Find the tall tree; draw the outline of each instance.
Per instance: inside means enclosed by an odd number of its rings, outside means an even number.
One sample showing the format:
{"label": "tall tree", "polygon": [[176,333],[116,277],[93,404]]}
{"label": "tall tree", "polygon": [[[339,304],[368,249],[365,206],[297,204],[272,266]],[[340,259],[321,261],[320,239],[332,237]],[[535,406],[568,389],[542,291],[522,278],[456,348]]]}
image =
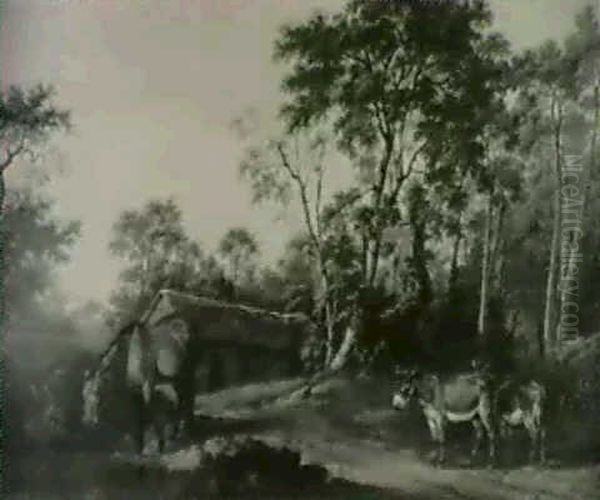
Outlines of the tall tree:
{"label": "tall tree", "polygon": [[5,174],[8,169],[16,164],[20,158],[27,155],[34,158],[39,149],[40,145],[49,138],[52,133],[62,129],[68,129],[70,125],[69,113],[56,107],[53,103],[53,91],[51,87],[39,85],[27,90],[13,86],[4,91],[0,91],[0,215],[2,223],[0,229],[0,321],[4,321],[5,273],[5,222],[3,213],[6,190],[5,181]]}
{"label": "tall tree", "polygon": [[[78,341],[83,340],[75,320],[64,306],[64,298],[56,284],[56,274],[58,269],[69,260],[71,251],[79,236],[79,222],[59,219],[54,209],[56,202],[38,187],[27,186],[17,189],[11,188],[7,189],[3,218],[7,244],[4,250],[9,265],[6,280],[6,318],[3,325],[2,340],[2,360],[6,368],[1,377],[9,382],[6,387],[6,403],[3,407],[11,431],[7,437],[8,445],[15,445],[16,449],[22,449],[23,442],[33,437],[27,428],[35,427],[48,429],[41,413],[48,409],[49,402],[37,398],[39,388],[45,390],[53,369],[62,362],[70,362],[82,355]],[[52,391],[52,397],[61,397],[60,391]],[[31,417],[31,411],[34,407],[39,418]]]}
{"label": "tall tree", "polygon": [[[53,93],[50,87],[40,85],[27,90],[13,86],[0,91],[0,332],[4,333],[6,314],[5,305],[6,289],[5,283],[6,263],[5,247],[6,249],[4,206],[6,191],[5,174],[9,167],[14,166],[22,156],[27,155],[34,156],[43,142],[48,139],[52,132],[69,127],[70,122],[68,112],[58,109],[52,102]],[[0,408],[0,427],[4,428],[4,412]],[[0,385],[4,382],[4,376],[0,372]]]}
{"label": "tall tree", "polygon": [[576,109],[579,113],[580,122],[575,125],[570,133],[571,143],[566,155],[566,168],[563,174],[569,181],[565,191],[563,211],[567,226],[575,222],[576,226],[570,228],[568,237],[563,239],[561,246],[561,270],[559,279],[560,309],[556,335],[558,344],[577,334],[582,326],[581,322],[575,326],[567,326],[567,314],[577,310],[578,316],[581,309],[582,283],[577,271],[584,246],[590,248],[590,231],[594,229],[591,214],[591,202],[593,186],[598,182],[596,161],[598,150],[598,128],[600,124],[600,28],[596,10],[589,4],[576,17],[576,30],[565,40],[565,54],[566,64],[573,76],[573,99],[576,103]]}
{"label": "tall tree", "polygon": [[325,173],[326,139],[318,132],[313,134],[309,133],[300,133],[294,134],[286,140],[271,140],[263,148],[251,147],[240,166],[241,175],[250,182],[255,202],[260,203],[268,201],[286,205],[293,200],[299,204],[306,238],[305,243],[313,260],[317,277],[314,288],[314,299],[317,315],[321,318],[327,333],[327,351],[325,363],[329,364],[333,357],[333,347],[337,308],[332,293],[332,279],[327,260],[325,244],[326,240],[323,199]]}
{"label": "tall tree", "polygon": [[[328,17],[317,15],[301,25],[284,27],[276,46],[276,57],[290,64],[291,69],[284,79],[283,88],[289,98],[281,111],[290,133],[322,124],[332,128],[341,151],[347,155],[356,169],[361,186],[368,191],[369,197],[360,203],[361,238],[364,249],[362,262],[365,290],[376,288],[381,280],[381,265],[386,229],[398,225],[409,179],[416,176],[430,183],[427,171],[434,171],[444,148],[460,149],[452,146],[452,125],[461,122],[473,126],[460,144],[461,165],[476,169],[482,154],[478,134],[473,132],[480,121],[476,113],[482,102],[486,110],[495,93],[487,88],[498,73],[488,54],[504,44],[500,37],[483,35],[483,28],[489,24],[491,14],[484,3],[374,2],[355,0],[347,3],[343,12]],[[413,225],[413,236],[422,248],[425,220]],[[427,287],[422,265],[417,274]],[[415,259],[415,264],[421,265],[423,261]]]}
{"label": "tall tree", "polygon": [[574,95],[574,84],[569,63],[563,48],[553,41],[549,41],[540,47],[525,54],[525,66],[529,68],[529,83],[521,89],[526,95],[525,99],[533,103],[530,117],[533,122],[537,140],[544,141],[549,138],[547,150],[549,154],[554,185],[553,194],[553,223],[545,295],[545,302],[543,320],[543,335],[545,350],[549,355],[556,347],[556,331],[559,319],[557,313],[560,309],[558,290],[561,271],[561,236],[563,228],[563,188],[565,184],[564,170],[565,152],[565,132]]}

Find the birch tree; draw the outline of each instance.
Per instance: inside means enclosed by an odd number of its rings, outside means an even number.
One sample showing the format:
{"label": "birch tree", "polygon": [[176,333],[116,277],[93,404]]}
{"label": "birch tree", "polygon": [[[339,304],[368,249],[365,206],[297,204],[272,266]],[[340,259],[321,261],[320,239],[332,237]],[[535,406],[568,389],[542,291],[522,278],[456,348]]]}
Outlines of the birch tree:
{"label": "birch tree", "polygon": [[[487,87],[497,74],[481,47],[497,46],[500,39],[494,35],[483,35],[482,28],[490,23],[490,12],[482,1],[467,5],[452,3],[387,3],[350,0],[341,13],[330,16],[316,15],[305,23],[284,27],[276,44],[276,58],[288,65],[289,70],[282,83],[287,99],[281,112],[289,133],[322,124],[331,129],[341,152],[346,155],[356,172],[360,186],[368,190],[369,196],[357,203],[362,207],[364,258],[364,289],[369,290],[377,287],[380,281],[384,234],[391,227],[409,221],[399,217],[410,179],[417,177],[430,182],[425,169],[433,169],[444,150],[453,147],[441,137],[450,138],[452,125],[458,122],[478,125],[477,108],[493,96]],[[472,138],[462,142],[462,160],[480,155],[480,150],[473,146]],[[413,225],[415,242],[422,241],[423,223]]]}

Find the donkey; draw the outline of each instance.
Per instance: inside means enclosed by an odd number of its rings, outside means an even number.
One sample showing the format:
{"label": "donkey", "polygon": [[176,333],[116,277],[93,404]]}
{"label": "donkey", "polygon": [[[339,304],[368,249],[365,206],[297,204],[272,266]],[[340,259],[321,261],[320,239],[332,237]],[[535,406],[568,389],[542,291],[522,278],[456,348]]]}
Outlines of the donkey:
{"label": "donkey", "polygon": [[449,423],[472,422],[475,434],[475,439],[471,453],[473,457],[477,456],[484,433],[487,437],[489,459],[493,464],[496,459],[496,435],[492,412],[492,400],[485,378],[476,373],[465,373],[444,378],[436,374],[420,375],[417,370],[410,371],[397,391],[393,393],[392,404],[396,410],[405,410],[413,400],[419,404],[424,415],[433,441],[437,446],[434,461],[437,466],[445,462],[446,427]]}
{"label": "donkey", "polygon": [[[181,433],[185,425],[190,431],[193,420],[193,406],[194,392],[189,343],[189,333],[182,321],[174,320],[150,329],[140,322],[129,327],[127,339],[121,343],[120,356],[111,353],[110,347],[103,356],[99,368],[92,374],[88,374],[84,383],[84,422],[93,425],[98,425],[100,413],[109,415],[125,402],[129,402],[134,414],[130,415],[132,432],[139,453],[143,452],[146,427],[152,425],[157,436],[159,452],[163,452],[166,436],[166,427],[173,425],[172,440]],[[124,392],[126,400],[110,404],[110,399],[118,391]],[[111,357],[116,359],[111,363]]]}
{"label": "donkey", "polygon": [[494,395],[494,407],[497,416],[501,437],[507,438],[512,428],[524,427],[530,439],[529,462],[531,463],[537,460],[543,464],[546,459],[546,430],[544,410],[546,405],[546,389],[542,384],[532,379],[525,383],[510,379],[500,384]]}

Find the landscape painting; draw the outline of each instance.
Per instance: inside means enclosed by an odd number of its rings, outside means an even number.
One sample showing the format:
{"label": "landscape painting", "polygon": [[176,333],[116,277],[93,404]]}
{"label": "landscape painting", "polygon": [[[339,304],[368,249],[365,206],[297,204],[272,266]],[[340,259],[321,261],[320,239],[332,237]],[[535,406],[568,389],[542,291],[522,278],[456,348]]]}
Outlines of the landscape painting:
{"label": "landscape painting", "polygon": [[14,500],[189,500],[200,499],[343,500],[590,500],[600,498],[600,288],[600,119],[600,3],[596,0],[0,0],[0,427],[0,496]]}

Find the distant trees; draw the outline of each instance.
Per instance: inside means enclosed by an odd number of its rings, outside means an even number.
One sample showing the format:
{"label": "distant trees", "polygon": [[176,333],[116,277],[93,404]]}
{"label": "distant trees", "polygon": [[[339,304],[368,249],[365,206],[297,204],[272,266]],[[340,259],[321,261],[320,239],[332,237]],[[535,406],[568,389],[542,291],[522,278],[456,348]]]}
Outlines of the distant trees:
{"label": "distant trees", "polygon": [[204,255],[198,244],[190,239],[183,228],[182,215],[180,210],[172,199],[165,200],[152,200],[138,210],[128,210],[123,212],[113,226],[113,235],[109,247],[114,255],[123,259],[126,264],[121,272],[119,287],[111,295],[111,323],[122,325],[139,315],[159,289],[171,287],[186,290],[197,284],[192,281],[201,278]]}
{"label": "distant trees", "polygon": [[113,233],[109,248],[113,255],[123,260],[124,266],[120,274],[119,282],[110,299],[109,324],[114,327],[125,324],[140,315],[158,291],[165,288],[227,300],[248,299],[238,296],[241,289],[252,287],[257,267],[258,244],[255,238],[247,229],[239,227],[232,228],[225,233],[218,247],[218,254],[210,255],[205,252],[197,241],[193,240],[184,227],[181,210],[172,198],[150,200],[142,208],[123,211],[113,226]]}
{"label": "distant trees", "polygon": [[218,247],[219,254],[226,264],[228,270],[229,278],[234,288],[234,294],[236,289],[238,289],[246,282],[252,281],[254,273],[256,272],[256,259],[259,253],[259,247],[255,237],[250,231],[242,227],[229,228],[220,241]]}

